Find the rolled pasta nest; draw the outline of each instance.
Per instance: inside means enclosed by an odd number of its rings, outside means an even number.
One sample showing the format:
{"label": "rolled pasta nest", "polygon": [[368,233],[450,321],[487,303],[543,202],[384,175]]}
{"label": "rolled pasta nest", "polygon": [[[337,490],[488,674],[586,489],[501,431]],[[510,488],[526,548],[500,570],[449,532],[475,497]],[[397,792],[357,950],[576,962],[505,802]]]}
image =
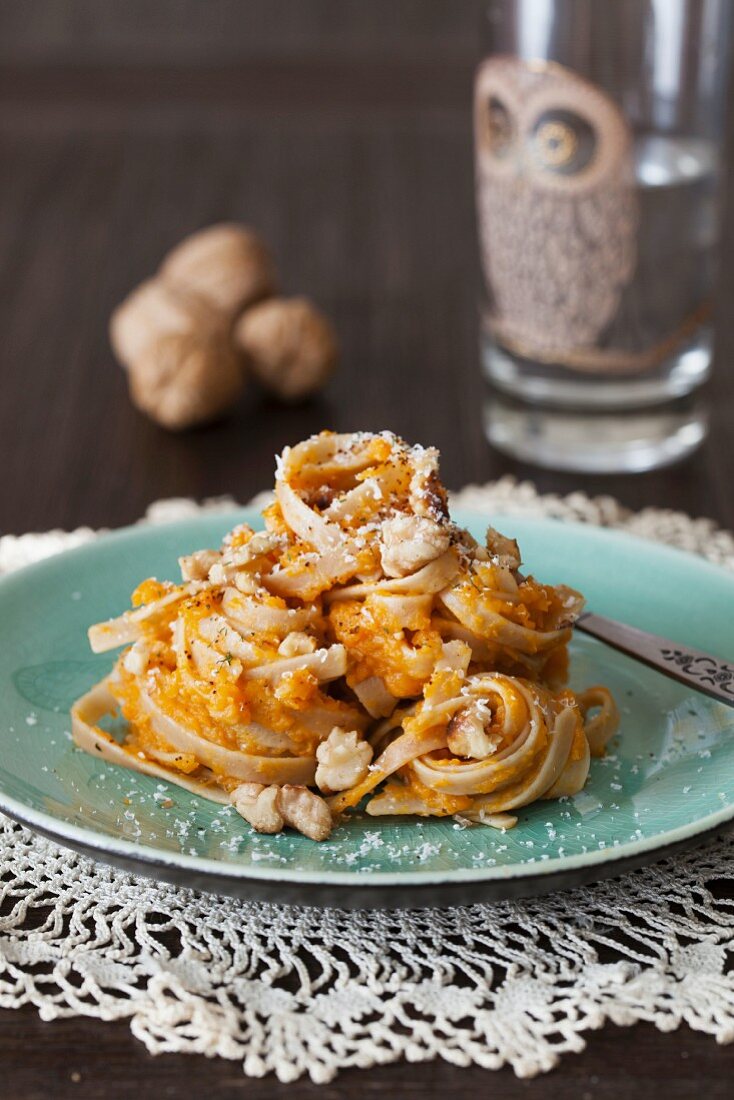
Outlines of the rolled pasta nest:
{"label": "rolled pasta nest", "polygon": [[[368,815],[460,816],[463,820],[510,828],[516,821],[515,811],[539,799],[576,794],[585,785],[591,756],[601,755],[619,720],[613,698],[604,686],[576,694],[566,687],[569,639],[584,598],[570,587],[545,585],[522,573],[518,544],[489,527],[483,544],[451,522],[435,449],[409,445],[390,433],[322,433],[284,451],[277,462],[274,502],[263,512],[264,530],[239,525],[214,549],[203,549],[180,560],[180,583],[147,579],[133,593],[131,611],[89,628],[90,646],[97,653],[125,646],[108,677],[72,707],[73,738],[80,747],[107,760],[167,780],[214,801],[231,802],[256,829],[272,833],[288,825],[321,840],[340,816],[363,806]],[[122,738],[102,726],[110,716],[125,718]]]}

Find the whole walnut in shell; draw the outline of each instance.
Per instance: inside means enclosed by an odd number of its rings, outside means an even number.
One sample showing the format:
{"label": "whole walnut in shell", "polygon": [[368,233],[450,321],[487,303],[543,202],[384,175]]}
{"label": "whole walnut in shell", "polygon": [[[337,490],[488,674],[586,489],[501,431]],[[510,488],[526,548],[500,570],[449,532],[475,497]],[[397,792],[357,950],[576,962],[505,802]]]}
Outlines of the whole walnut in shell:
{"label": "whole walnut in shell", "polygon": [[134,289],[114,311],[110,321],[110,340],[114,353],[122,365],[130,369],[149,345],[163,335],[188,333],[200,330],[213,330],[222,326],[221,318],[207,303],[200,299],[183,293],[165,284],[159,278],[151,278]]}
{"label": "whole walnut in shell", "polygon": [[311,302],[304,298],[273,298],[257,304],[246,310],[235,325],[233,337],[235,343],[246,355],[252,372],[264,386],[286,400],[299,400],[320,389],[334,369],[338,356],[338,347],[334,331],[329,321]]}
{"label": "whole walnut in shell", "polygon": [[160,268],[160,275],[164,282],[176,290],[199,297],[232,320],[239,312],[260,299],[273,293],[275,289],[276,275],[270,252],[258,235],[243,226],[232,223],[223,223],[203,229],[186,238],[167,255]]}
{"label": "whole walnut in shell", "polygon": [[259,236],[245,226],[229,223],[210,226],[185,239],[165,257],[157,275],[136,287],[113,313],[110,324],[110,340],[116,356],[128,372],[131,397],[136,406],[165,427],[178,430],[216,418],[234,404],[242,392],[248,367],[267,387],[287,400],[296,400],[318,389],[330,374],[337,357],[337,344],[330,324],[306,299],[270,299],[276,280],[271,255]]}
{"label": "whole walnut in shell", "polygon": [[129,368],[130,395],[137,407],[166,428],[180,430],[214,419],[228,410],[240,396],[244,387],[244,376],[240,358],[225,335],[216,331],[193,331],[189,332],[168,332],[148,344]]}

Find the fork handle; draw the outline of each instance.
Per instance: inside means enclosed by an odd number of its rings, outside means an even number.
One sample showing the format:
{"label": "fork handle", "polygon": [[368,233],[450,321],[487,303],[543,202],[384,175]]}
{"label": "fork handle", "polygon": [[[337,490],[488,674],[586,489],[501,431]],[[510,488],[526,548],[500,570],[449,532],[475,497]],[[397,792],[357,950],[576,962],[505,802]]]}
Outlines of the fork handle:
{"label": "fork handle", "polygon": [[576,628],[641,661],[668,676],[730,706],[734,706],[734,666],[710,654],[587,611],[581,615],[575,624]]}

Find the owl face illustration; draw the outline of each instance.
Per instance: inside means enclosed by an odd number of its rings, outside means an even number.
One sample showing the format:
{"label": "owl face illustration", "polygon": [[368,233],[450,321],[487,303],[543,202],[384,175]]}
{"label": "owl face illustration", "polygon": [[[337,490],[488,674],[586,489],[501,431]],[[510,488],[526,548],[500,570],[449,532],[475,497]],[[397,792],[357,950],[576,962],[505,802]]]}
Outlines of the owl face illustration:
{"label": "owl face illustration", "polygon": [[596,345],[617,311],[623,289],[630,279],[636,263],[637,202],[633,184],[632,142],[629,127],[615,103],[599,89],[560,66],[496,56],[481,64],[475,86],[476,183],[481,255],[490,303],[490,325],[499,338],[526,348],[529,355],[549,356]]}

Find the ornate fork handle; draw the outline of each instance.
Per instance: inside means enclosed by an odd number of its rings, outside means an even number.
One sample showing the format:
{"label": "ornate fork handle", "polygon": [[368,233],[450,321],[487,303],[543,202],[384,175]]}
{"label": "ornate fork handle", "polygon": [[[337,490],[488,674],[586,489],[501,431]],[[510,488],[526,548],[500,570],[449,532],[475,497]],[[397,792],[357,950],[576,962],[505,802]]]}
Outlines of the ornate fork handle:
{"label": "ornate fork handle", "polygon": [[592,613],[583,613],[575,624],[576,628],[653,667],[670,677],[729,705],[734,707],[734,666],[710,654]]}

